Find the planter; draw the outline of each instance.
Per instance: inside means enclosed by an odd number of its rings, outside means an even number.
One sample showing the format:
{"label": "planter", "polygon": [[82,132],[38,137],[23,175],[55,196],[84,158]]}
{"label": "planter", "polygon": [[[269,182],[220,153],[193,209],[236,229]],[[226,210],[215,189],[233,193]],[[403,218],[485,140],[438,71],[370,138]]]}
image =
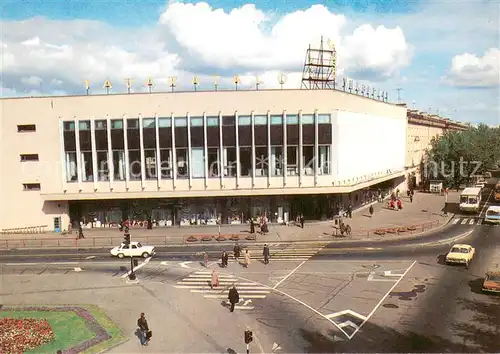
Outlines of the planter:
{"label": "planter", "polygon": [[254,234],[252,234],[247,236],[244,238],[247,240],[256,240],[256,235]]}
{"label": "planter", "polygon": [[216,239],[216,240],[221,242],[222,241],[226,241],[226,237],[222,236],[218,236]]}
{"label": "planter", "polygon": [[230,240],[234,241],[238,241],[239,240],[239,236],[237,235],[232,235],[230,238]]}
{"label": "planter", "polygon": [[408,229],[406,230],[411,231],[415,231],[416,230],[416,226],[410,226],[406,228]]}
{"label": "planter", "polygon": [[196,242],[200,240],[196,237],[194,236],[189,236],[186,241],[189,242]]}
{"label": "planter", "polygon": [[398,233],[403,233],[407,231],[408,230],[404,228],[400,228],[396,231],[398,231]]}
{"label": "planter", "polygon": [[210,241],[212,240],[212,236],[207,235],[203,235],[205,236],[202,236],[201,240],[205,242]]}
{"label": "planter", "polygon": [[397,231],[397,229],[393,228],[389,228],[391,229],[387,229],[387,233],[391,234],[395,234]]}
{"label": "planter", "polygon": [[377,229],[375,232],[376,235],[385,235],[386,233],[387,232],[383,229]]}

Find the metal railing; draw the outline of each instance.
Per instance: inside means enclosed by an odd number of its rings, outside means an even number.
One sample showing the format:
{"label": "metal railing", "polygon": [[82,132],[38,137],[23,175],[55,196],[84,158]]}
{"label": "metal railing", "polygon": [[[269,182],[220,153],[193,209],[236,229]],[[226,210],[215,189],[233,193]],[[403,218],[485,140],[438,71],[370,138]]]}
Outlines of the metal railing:
{"label": "metal railing", "polygon": [[2,229],[1,232],[2,235],[15,234],[37,234],[46,233],[46,229],[49,225],[39,225],[35,226],[29,226],[20,228],[16,228]]}

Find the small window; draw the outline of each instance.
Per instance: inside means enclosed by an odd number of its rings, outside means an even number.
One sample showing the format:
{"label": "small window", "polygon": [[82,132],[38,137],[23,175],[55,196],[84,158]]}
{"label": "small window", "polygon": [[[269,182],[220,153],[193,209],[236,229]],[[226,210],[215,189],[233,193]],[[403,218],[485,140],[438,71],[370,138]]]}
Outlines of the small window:
{"label": "small window", "polygon": [[247,126],[251,125],[251,116],[239,116],[238,119],[238,125],[243,126]]}
{"label": "small window", "polygon": [[272,115],[271,118],[271,125],[282,125],[283,121],[283,116],[281,115]]}
{"label": "small window", "polygon": [[223,126],[234,126],[235,124],[235,116],[223,116],[222,119]]}
{"label": "small window", "polygon": [[38,183],[27,183],[23,184],[23,189],[26,191],[37,191],[41,190],[41,185]]}
{"label": "small window", "polygon": [[254,124],[257,125],[267,125],[267,116],[265,115],[255,115],[254,118]]}
{"label": "small window", "polygon": [[63,123],[64,129],[64,131],[74,131],[75,129],[75,122],[73,121],[67,121]]}
{"label": "small window", "polygon": [[297,125],[298,123],[298,115],[288,115],[287,113],[286,118],[286,123],[289,125]]}
{"label": "small window", "polygon": [[137,245],[132,245],[132,249],[137,249]]}
{"label": "small window", "polygon": [[155,128],[155,119],[153,118],[145,118],[142,120],[142,124],[143,128]]}
{"label": "small window", "polygon": [[20,160],[21,162],[32,161],[39,161],[39,157],[38,154],[21,154],[20,156]]}
{"label": "small window", "polygon": [[202,127],[203,125],[203,117],[191,117],[190,119],[190,123],[192,127]]}
{"label": "small window", "polygon": [[111,120],[111,129],[123,129],[123,120],[121,119],[115,119]]}
{"label": "small window", "polygon": [[331,122],[331,118],[330,114],[318,114],[317,119],[318,120],[318,124],[330,124]]}
{"label": "small window", "polygon": [[106,130],[107,128],[107,121],[105,120],[95,120],[94,122],[96,131],[97,130]]}
{"label": "small window", "polygon": [[18,132],[36,132],[36,125],[32,124],[27,124],[29,125],[19,125],[17,126]]}
{"label": "small window", "polygon": [[187,127],[187,118],[183,118],[179,117],[180,118],[175,118],[174,123],[176,128],[177,127]]}
{"label": "small window", "polygon": [[304,124],[314,124],[314,115],[310,114],[306,114],[301,116],[301,123]]}
{"label": "small window", "polygon": [[138,129],[139,127],[139,119],[127,119],[127,128],[130,129]]}
{"label": "small window", "polygon": [[207,117],[207,126],[219,126],[219,117]]}
{"label": "small window", "polygon": [[86,121],[79,121],[79,130],[81,131],[85,131],[90,130],[90,121],[88,120]]}
{"label": "small window", "polygon": [[158,119],[158,124],[159,128],[167,128],[171,127],[171,118],[163,117]]}

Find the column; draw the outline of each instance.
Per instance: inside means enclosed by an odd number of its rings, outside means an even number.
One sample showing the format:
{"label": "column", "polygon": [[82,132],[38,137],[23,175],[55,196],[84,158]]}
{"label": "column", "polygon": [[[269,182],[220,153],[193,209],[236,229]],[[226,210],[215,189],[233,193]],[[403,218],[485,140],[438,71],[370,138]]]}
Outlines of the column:
{"label": "column", "polygon": [[337,165],[338,161],[337,152],[337,148],[336,144],[338,141],[338,130],[335,123],[336,121],[336,116],[332,110],[331,115],[331,125],[332,137],[330,153],[330,166],[329,171],[332,176],[333,184],[338,184],[338,169]]}
{"label": "column", "polygon": [[256,179],[255,172],[256,167],[255,162],[256,158],[255,143],[255,130],[254,117],[254,113],[252,110],[251,115],[251,123],[252,143],[252,147],[251,145],[252,153],[252,187],[255,187],[255,177]]}
{"label": "column", "polygon": [[298,160],[299,166],[299,186],[302,186],[303,172],[303,140],[302,111],[299,111],[298,121],[299,127],[299,146],[298,150],[299,156],[299,162]]}
{"label": "column", "polygon": [[171,116],[171,121],[172,141],[172,174],[173,186],[174,190],[176,188],[177,174],[177,159],[176,155],[175,138],[175,117],[173,113]]}
{"label": "column", "polygon": [[[59,121],[59,129],[60,145],[61,167],[62,178],[61,182],[62,184],[62,188],[65,192],[67,189],[67,162],[65,150],[64,145],[64,121],[63,121],[60,116]],[[75,131],[75,135],[76,137],[76,133]]]}
{"label": "column", "polygon": [[283,152],[282,156],[283,156],[282,170],[283,176],[283,183],[286,188],[287,180],[287,116],[286,109],[283,113]]}
{"label": "column", "polygon": [[318,182],[318,167],[319,165],[318,161],[319,157],[319,152],[318,135],[319,137],[318,130],[318,112],[319,111],[315,110],[314,115],[314,153],[315,155],[313,161],[314,159],[314,185],[316,186]]}
{"label": "column", "polygon": [[209,179],[208,173],[209,175],[208,166],[208,151],[207,132],[207,116],[205,112],[203,115],[203,120],[204,140],[204,154],[205,158],[204,159],[205,179],[205,188],[208,188],[208,177]]}
{"label": "column", "polygon": [[82,189],[82,162],[80,146],[79,125],[79,120],[75,118],[75,131],[76,151],[77,172],[78,188],[80,192]]}
{"label": "column", "polygon": [[222,120],[222,114],[223,113],[219,112],[219,138],[220,142],[219,147],[220,151],[219,155],[220,171],[220,184],[221,188],[224,188],[224,175],[225,171],[224,158],[225,154],[224,153],[223,143]]}
{"label": "column", "polygon": [[268,181],[268,188],[271,184],[271,181],[272,169],[274,162],[272,155],[271,144],[271,131],[270,126],[271,128],[271,122],[270,111],[268,111],[267,114],[267,155],[268,175],[267,177]]}
{"label": "column", "polygon": [[239,187],[240,171],[240,160],[239,139],[239,122],[238,113],[236,110],[235,115],[235,127],[236,155],[236,185],[237,189]]}
{"label": "column", "polygon": [[107,135],[108,157],[109,182],[109,186],[111,191],[113,190],[114,174],[114,165],[112,149],[111,124],[111,120],[109,116],[106,117]]}
{"label": "column", "polygon": [[145,155],[144,146],[143,125],[143,119],[142,114],[139,114],[139,129],[140,145],[140,149],[141,169],[141,185],[142,189],[146,188],[145,176],[146,172],[145,165]]}
{"label": "column", "polygon": [[190,115],[188,112],[187,117],[187,121],[188,149],[188,153],[186,154],[188,166],[188,171],[189,187],[191,190],[192,186],[192,160],[191,137],[191,128]]}
{"label": "column", "polygon": [[128,145],[128,134],[127,130],[128,128],[127,124],[127,120],[125,116],[123,116],[123,127],[124,137],[125,167],[125,176],[126,190],[128,190],[129,186],[129,182],[130,178],[129,174],[130,174],[129,158]]}
{"label": "column", "polygon": [[91,149],[92,157],[93,177],[94,191],[97,191],[98,187],[98,174],[97,153],[96,147],[95,130],[95,120],[91,120],[90,122],[91,126],[90,125],[91,131]]}
{"label": "column", "polygon": [[156,161],[157,185],[157,189],[161,189],[161,162],[162,164],[160,152],[159,131],[159,119],[158,114],[155,114],[155,126],[156,156]]}

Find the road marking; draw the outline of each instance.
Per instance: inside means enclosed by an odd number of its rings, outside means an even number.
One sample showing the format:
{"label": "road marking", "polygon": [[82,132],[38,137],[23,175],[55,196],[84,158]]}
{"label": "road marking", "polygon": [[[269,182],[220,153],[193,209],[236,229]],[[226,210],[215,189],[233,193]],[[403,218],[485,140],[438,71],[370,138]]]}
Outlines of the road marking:
{"label": "road marking", "polygon": [[399,284],[406,275],[413,267],[416,263],[416,261],[414,261],[406,270],[403,274],[389,290],[384,296],[378,303],[366,318],[354,332],[349,336],[346,334],[349,339],[350,341],[364,325],[374,314],[376,311],[381,305],[389,295]]}
{"label": "road marking", "polygon": [[[391,282],[398,281],[395,279],[376,279],[375,276],[377,275],[375,271],[372,271],[368,276],[367,280],[370,281],[387,282]],[[385,272],[381,275],[380,276],[388,278],[393,277],[400,277],[403,275],[401,274],[393,274],[391,270],[387,271],[383,271]]]}
{"label": "road marking", "polygon": [[274,342],[272,348],[272,352],[274,352],[278,350],[281,350],[282,349],[280,345]]}
{"label": "road marking", "polygon": [[343,328],[349,326],[355,329],[356,329],[360,328],[354,323],[350,321],[346,321],[341,323],[340,322],[339,327]]}
{"label": "road marking", "polygon": [[74,270],[76,272],[82,272],[83,270],[79,267],[75,267]]}
{"label": "road marking", "polygon": [[460,223],[463,225],[467,224],[469,219],[462,219],[464,220]]}
{"label": "road marking", "polygon": [[97,257],[95,256],[89,256],[85,258],[87,260],[94,259]]}
{"label": "road marking", "polygon": [[481,225],[483,220],[481,219],[480,218],[477,222],[477,225]]}
{"label": "road marking", "polygon": [[452,238],[446,239],[441,240],[436,242],[430,242],[419,244],[414,245],[416,246],[434,246],[437,244],[445,244],[455,242],[459,240],[468,236],[474,232],[474,230],[471,230]]}
{"label": "road marking", "polygon": [[345,310],[334,313],[327,315],[324,316],[329,319],[338,317],[344,315],[350,315],[354,317],[356,317],[362,320],[366,320],[368,318],[365,316],[360,314],[349,309]]}
{"label": "road marking", "polygon": [[471,219],[469,223],[469,225],[474,225],[475,221],[475,219]]}
{"label": "road marking", "polygon": [[129,276],[132,272],[133,270],[134,272],[140,269],[149,263],[151,259],[151,257],[148,258],[143,261],[145,262],[143,262],[136,267],[135,267],[131,270],[130,270],[125,274],[121,276],[121,278],[125,278]]}
{"label": "road marking", "polygon": [[248,300],[244,300],[244,304],[242,305],[246,306],[253,301],[250,299]]}
{"label": "road marking", "polygon": [[191,261],[185,261],[187,262],[183,262],[179,263],[180,267],[185,268],[190,268],[190,267],[186,265],[189,264],[194,263]]}
{"label": "road marking", "polygon": [[273,289],[275,289],[289,277],[299,269],[306,261],[304,261],[299,265],[287,275],[274,286]]}
{"label": "road marking", "polygon": [[453,218],[452,224],[457,224],[460,220],[460,218],[455,218],[454,220]]}
{"label": "road marking", "polygon": [[[227,294],[208,294],[203,296],[206,298],[220,298],[225,299],[227,298]],[[267,297],[267,295],[245,295],[246,298],[261,299],[263,299]]]}
{"label": "road marking", "polygon": [[480,213],[479,216],[480,217],[482,217],[483,213],[485,213],[486,210],[489,205],[488,206],[488,201],[490,200],[492,193],[493,195],[494,189],[492,189],[489,194]]}
{"label": "road marking", "polygon": [[167,261],[163,261],[159,264],[163,265],[167,265],[170,263]]}

